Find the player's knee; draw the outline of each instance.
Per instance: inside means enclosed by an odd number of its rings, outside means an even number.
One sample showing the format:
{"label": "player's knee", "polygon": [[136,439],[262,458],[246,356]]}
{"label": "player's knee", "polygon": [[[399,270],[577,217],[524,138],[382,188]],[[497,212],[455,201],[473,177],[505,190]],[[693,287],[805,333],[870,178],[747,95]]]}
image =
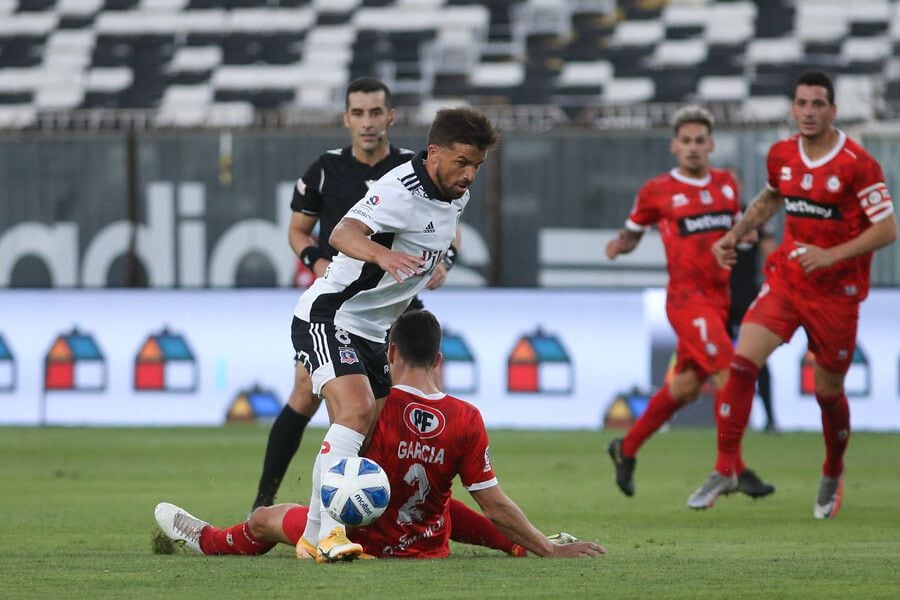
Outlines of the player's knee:
{"label": "player's knee", "polygon": [[266,539],[270,531],[275,510],[271,507],[259,507],[253,511],[248,520],[247,525],[250,532],[256,539]]}

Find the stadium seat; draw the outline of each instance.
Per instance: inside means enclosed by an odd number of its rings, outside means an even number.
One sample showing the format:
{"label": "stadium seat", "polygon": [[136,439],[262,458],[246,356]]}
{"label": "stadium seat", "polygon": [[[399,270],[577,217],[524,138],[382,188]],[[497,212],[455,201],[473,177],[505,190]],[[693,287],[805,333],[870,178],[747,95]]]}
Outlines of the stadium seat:
{"label": "stadium seat", "polygon": [[[174,125],[253,122],[252,111],[303,111],[330,114],[341,109],[346,82],[363,75],[380,77],[394,89],[397,106],[418,107],[447,101],[498,106],[541,105],[550,113],[586,120],[605,106],[614,112],[627,103],[740,102],[742,118],[783,118],[783,103],[774,99],[787,92],[800,69],[816,66],[833,72],[842,87],[862,86],[843,95],[843,119],[867,119],[900,106],[896,91],[900,77],[900,0],[577,0],[125,0],[0,0],[0,106],[5,108],[0,127],[16,127],[48,113],[78,109],[137,109],[160,112],[156,121]],[[203,103],[180,102],[186,89],[203,90]],[[848,111],[847,102],[862,104]],[[661,112],[647,105],[646,114]]]}

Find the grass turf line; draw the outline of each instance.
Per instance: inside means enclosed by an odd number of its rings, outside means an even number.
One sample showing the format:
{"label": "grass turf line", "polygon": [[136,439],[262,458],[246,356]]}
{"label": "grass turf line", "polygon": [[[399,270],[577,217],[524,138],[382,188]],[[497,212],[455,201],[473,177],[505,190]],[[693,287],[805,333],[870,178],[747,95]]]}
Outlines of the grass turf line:
{"label": "grass turf line", "polygon": [[[452,558],[441,561],[372,561],[324,566],[295,560],[285,545],[262,557],[198,557],[180,550],[171,555],[153,554],[154,504],[168,500],[217,525],[230,525],[245,518],[254,494],[268,430],[262,426],[238,426],[206,429],[122,429],[0,428],[0,505],[6,518],[1,528],[0,590],[9,598],[87,597],[98,598],[222,598],[225,590],[245,597],[259,594],[345,597],[501,598],[606,597],[660,598],[783,597],[814,598],[896,598],[900,583],[900,521],[896,516],[900,498],[900,435],[854,433],[848,454],[844,504],[837,519],[821,522],[811,518],[824,450],[820,434],[749,435],[744,444],[746,463],[779,488],[773,497],[755,500],[739,495],[719,499],[713,509],[695,513],[684,506],[689,493],[706,479],[714,459],[714,433],[708,430],[672,431],[653,437],[640,452],[636,474],[637,496],[627,499],[617,491],[604,445],[615,435],[609,432],[492,432],[491,455],[502,485],[538,527],[548,533],[563,530],[605,544],[610,555],[596,560],[516,560],[482,548],[454,544]],[[323,431],[309,431],[285,481],[280,499],[290,501],[308,498],[309,469]],[[468,494],[459,487],[453,494],[468,501]]]}

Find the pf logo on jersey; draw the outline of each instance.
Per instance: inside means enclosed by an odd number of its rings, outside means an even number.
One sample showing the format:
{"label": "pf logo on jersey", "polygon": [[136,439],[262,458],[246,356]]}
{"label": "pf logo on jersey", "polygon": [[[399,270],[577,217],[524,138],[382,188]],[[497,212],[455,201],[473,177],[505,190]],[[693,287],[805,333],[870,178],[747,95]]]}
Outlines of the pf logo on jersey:
{"label": "pf logo on jersey", "polygon": [[432,438],[438,435],[444,430],[446,423],[446,418],[441,412],[431,407],[418,403],[409,403],[404,410],[404,421],[407,427],[421,438],[426,439]]}

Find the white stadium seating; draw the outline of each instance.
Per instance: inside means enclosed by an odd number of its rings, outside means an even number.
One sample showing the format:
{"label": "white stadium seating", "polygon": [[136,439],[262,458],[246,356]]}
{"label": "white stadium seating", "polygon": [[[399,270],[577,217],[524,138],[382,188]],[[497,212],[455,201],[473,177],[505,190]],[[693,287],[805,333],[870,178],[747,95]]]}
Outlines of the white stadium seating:
{"label": "white stadium seating", "polygon": [[750,121],[778,121],[788,115],[783,96],[803,68],[821,68],[834,74],[843,119],[863,120],[900,114],[900,0],[676,0],[652,2],[637,0],[209,0],[0,0],[0,128],[31,127],[46,112],[57,118],[61,111],[149,111],[153,122],[170,126],[201,126],[225,123],[252,124],[258,114],[274,111],[332,115],[342,108],[344,86],[356,76],[383,77],[395,92],[397,105],[416,107],[451,103],[524,108],[516,114],[551,114],[575,120],[584,113],[634,111],[634,103],[672,105],[691,100],[729,105],[729,113]]}

